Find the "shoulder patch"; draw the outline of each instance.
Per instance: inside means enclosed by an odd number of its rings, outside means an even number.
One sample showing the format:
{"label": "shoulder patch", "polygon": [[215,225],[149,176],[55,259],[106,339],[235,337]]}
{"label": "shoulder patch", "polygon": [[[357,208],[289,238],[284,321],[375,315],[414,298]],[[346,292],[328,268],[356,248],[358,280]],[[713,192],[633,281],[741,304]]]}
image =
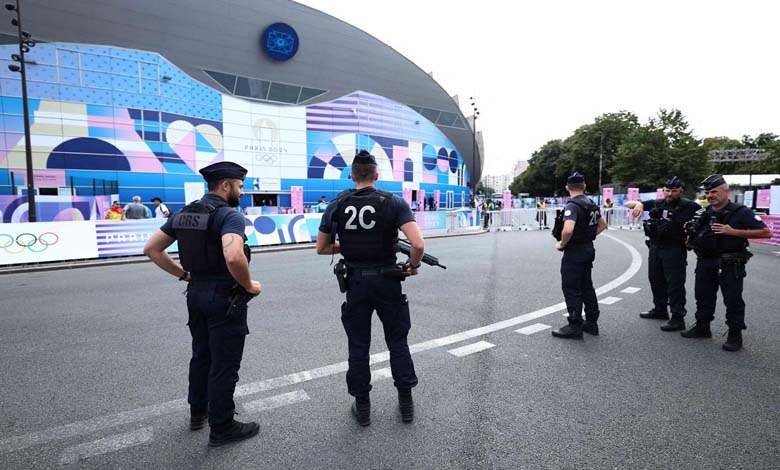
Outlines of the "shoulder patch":
{"label": "shoulder patch", "polygon": [[566,211],[565,209],[564,216],[568,216],[567,217],[571,215],[572,213],[572,211],[567,209]]}

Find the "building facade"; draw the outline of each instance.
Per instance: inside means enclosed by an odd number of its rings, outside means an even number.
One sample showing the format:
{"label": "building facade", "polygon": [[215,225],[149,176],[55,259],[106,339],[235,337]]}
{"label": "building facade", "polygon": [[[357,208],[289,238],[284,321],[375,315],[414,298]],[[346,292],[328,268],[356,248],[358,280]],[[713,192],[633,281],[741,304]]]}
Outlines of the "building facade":
{"label": "building facade", "polygon": [[[95,202],[61,211],[65,193],[74,199],[116,194],[123,203],[139,194],[145,202],[158,196],[174,209],[183,205],[204,186],[197,170],[216,161],[231,160],[249,169],[242,206],[291,207],[294,188],[302,187],[303,204],[312,204],[323,195],[330,199],[351,185],[348,169],[356,152],[365,148],[378,158],[380,175],[379,186],[414,201],[438,193],[440,208],[467,205],[471,180],[478,181],[483,163],[473,152],[473,134],[457,105],[432,78],[396,52],[368,34],[320,12],[290,1],[180,2],[99,0],[57,4],[45,1],[25,1],[23,24],[39,42],[27,55],[27,76],[35,185],[41,195],[56,198],[54,209],[39,208],[48,200],[40,196],[38,213],[64,218],[95,217]],[[0,207],[5,222],[22,220],[26,171],[20,77],[6,68],[18,46],[7,29],[4,44],[0,46]]]}

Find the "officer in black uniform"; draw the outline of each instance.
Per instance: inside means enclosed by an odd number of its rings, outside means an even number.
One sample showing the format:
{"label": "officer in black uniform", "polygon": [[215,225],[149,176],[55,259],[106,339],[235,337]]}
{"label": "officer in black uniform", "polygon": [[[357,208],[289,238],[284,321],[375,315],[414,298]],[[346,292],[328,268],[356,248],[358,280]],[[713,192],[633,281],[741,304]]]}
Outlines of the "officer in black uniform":
{"label": "officer in black uniform", "polygon": [[[584,176],[576,171],[568,178],[566,188],[572,198],[565,206],[563,216],[563,228],[560,240],[555,248],[563,252],[561,267],[562,288],[568,312],[568,324],[551,332],[554,337],[573,339],[583,339],[583,331],[593,335],[599,334],[597,321],[600,313],[591,275],[595,253],[593,242],[597,235],[607,228],[606,222],[601,216],[598,205],[584,195],[586,186]],[[582,315],[584,303],[586,320],[583,324]]]}
{"label": "officer in black uniform", "polygon": [[747,328],[744,321],[745,311],[745,304],[742,297],[743,284],[746,273],[746,263],[752,255],[748,249],[748,238],[771,238],[771,232],[758,215],[748,208],[729,201],[729,187],[722,175],[714,174],[705,179],[702,183],[709,206],[705,209],[701,209],[690,225],[690,237],[688,243],[697,255],[695,283],[696,313],[696,324],[688,330],[680,333],[685,338],[711,338],[710,322],[714,319],[718,288],[720,288],[726,308],[726,323],[728,327],[728,337],[722,349],[733,352],[741,349],[743,342],[741,331]]}
{"label": "officer in black uniform", "polygon": [[[229,296],[239,286],[252,296],[261,292],[261,284],[251,278],[249,270],[249,251],[244,242],[245,218],[236,210],[247,170],[233,162],[220,162],[200,169],[210,191],[201,199],[189,205],[170,218],[147,242],[144,253],[162,269],[188,283],[187,302],[193,354],[190,362],[188,399],[191,409],[190,429],[196,430],[204,427],[207,416],[210,427],[209,446],[217,446],[251,437],[257,434],[259,427],[256,423],[242,423],[234,420],[235,408],[233,396],[248,330],[246,306],[234,309],[228,317]],[[177,240],[181,266],[173,260],[164,250]]]}
{"label": "officer in black uniform", "polygon": [[[390,354],[390,363],[394,384],[398,391],[400,412],[403,422],[413,421],[413,405],[411,389],[418,383],[406,337],[411,327],[408,301],[401,288],[401,274],[416,275],[424,253],[424,242],[422,234],[407,203],[394,194],[376,189],[375,185],[378,177],[376,159],[363,149],[354,157],[351,176],[357,188],[342,193],[330,203],[322,218],[317,241],[317,253],[323,255],[341,253],[346,263],[346,301],[342,305],[341,319],[348,339],[349,365],[346,379],[349,394],[356,397],[351,409],[361,427],[370,424],[370,385],[369,351],[371,335],[371,316],[375,309],[383,325],[385,338]],[[412,245],[410,262],[399,269],[396,264],[396,247],[399,227]]]}
{"label": "officer in black uniform", "polygon": [[633,216],[637,219],[641,219],[643,210],[649,211],[649,219],[644,222],[644,227],[649,254],[648,271],[653,298],[654,307],[646,312],[640,313],[640,318],[669,320],[668,306],[671,311],[671,320],[660,328],[664,331],[679,331],[685,329],[686,301],[686,292],[685,288],[687,260],[685,223],[692,219],[697,211],[701,208],[697,203],[682,197],[684,183],[674,176],[665,182],[664,191],[664,199],[652,200],[644,202],[636,201],[626,202],[625,206],[633,210]]}

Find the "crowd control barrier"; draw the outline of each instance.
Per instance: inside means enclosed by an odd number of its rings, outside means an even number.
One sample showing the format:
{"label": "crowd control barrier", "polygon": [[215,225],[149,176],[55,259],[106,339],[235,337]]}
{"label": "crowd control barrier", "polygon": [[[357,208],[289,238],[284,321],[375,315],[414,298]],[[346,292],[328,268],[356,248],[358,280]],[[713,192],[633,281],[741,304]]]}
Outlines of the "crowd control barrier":
{"label": "crowd control barrier", "polygon": [[[552,229],[557,213],[564,209],[560,208],[530,209],[512,209],[493,211],[480,211],[479,216],[483,228],[492,231],[521,230],[537,230]],[[642,230],[642,219],[632,217],[630,209],[623,207],[602,210],[602,214],[610,228],[625,230]]]}

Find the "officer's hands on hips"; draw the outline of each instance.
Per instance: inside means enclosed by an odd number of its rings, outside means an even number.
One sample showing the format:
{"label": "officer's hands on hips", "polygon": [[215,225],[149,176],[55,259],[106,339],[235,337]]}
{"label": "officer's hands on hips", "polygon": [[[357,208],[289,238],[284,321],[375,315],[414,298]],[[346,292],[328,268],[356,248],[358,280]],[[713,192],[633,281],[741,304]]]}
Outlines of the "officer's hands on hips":
{"label": "officer's hands on hips", "polygon": [[711,225],[711,229],[715,234],[729,235],[733,236],[736,235],[736,229],[732,228],[729,224],[720,224],[716,223]]}
{"label": "officer's hands on hips", "polygon": [[251,289],[246,289],[248,293],[254,295],[258,295],[260,294],[262,290],[262,286],[260,282],[252,280],[251,283]]}
{"label": "officer's hands on hips", "polygon": [[413,268],[411,265],[411,263],[406,263],[405,266],[405,271],[411,275],[412,276],[417,275],[418,273],[419,265],[417,268]]}

